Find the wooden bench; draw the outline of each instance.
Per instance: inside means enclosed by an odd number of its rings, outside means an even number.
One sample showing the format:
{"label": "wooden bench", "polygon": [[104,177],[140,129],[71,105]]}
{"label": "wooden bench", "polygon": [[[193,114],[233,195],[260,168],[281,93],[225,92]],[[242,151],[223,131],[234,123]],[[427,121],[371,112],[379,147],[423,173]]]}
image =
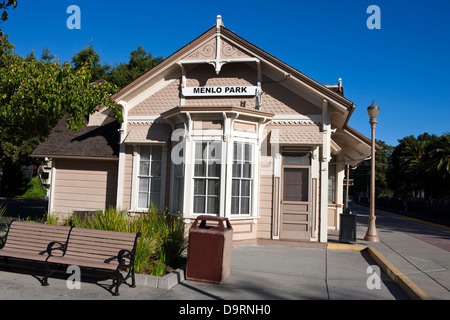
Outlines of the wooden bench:
{"label": "wooden bench", "polygon": [[49,243],[53,241],[58,241],[56,242],[66,244],[71,227],[49,225],[31,222],[12,221],[9,226],[4,243],[5,243],[3,247],[0,251],[0,257],[3,257],[8,263],[8,258],[33,261],[45,262],[48,256],[47,251]]}
{"label": "wooden bench", "polygon": [[[60,265],[74,265],[85,268],[107,271],[112,273],[115,287],[114,295],[119,295],[119,286],[131,276],[132,282],[131,287],[135,287],[134,260],[138,239],[141,234],[107,231],[70,227],[49,225],[37,223],[13,221],[9,226],[4,246],[0,251],[0,257],[4,257],[7,263],[9,258],[44,263],[45,273],[42,285],[48,285],[48,278],[51,266]],[[128,273],[124,278],[121,271],[128,269]]]}
{"label": "wooden bench", "polygon": [[[48,277],[49,268],[51,264],[64,265],[75,265],[83,268],[107,271],[113,274],[114,284],[115,288],[114,295],[119,295],[119,286],[131,276],[132,282],[131,287],[135,287],[134,261],[138,239],[141,234],[108,231],[79,228],[75,227],[71,229],[67,244],[62,248],[64,255],[56,255],[52,252],[61,248],[61,243],[50,244],[48,251],[47,268],[46,277]],[[124,278],[121,271],[128,269],[127,275]]]}

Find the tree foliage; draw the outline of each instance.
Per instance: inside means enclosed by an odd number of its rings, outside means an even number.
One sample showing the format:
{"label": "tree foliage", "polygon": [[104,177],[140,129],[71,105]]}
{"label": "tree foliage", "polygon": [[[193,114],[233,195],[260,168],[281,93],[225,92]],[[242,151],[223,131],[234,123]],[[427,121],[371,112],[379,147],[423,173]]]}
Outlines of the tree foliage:
{"label": "tree foliage", "polygon": [[17,0],[0,0],[0,10],[4,10],[3,11],[1,15],[1,19],[0,19],[2,22],[7,20],[8,18],[8,14],[7,10],[12,7],[15,8],[17,7]]}
{"label": "tree foliage", "polygon": [[[376,144],[383,149],[377,151],[375,157],[375,192],[377,196],[388,196],[391,194],[387,179],[387,172],[389,168],[389,161],[393,150],[393,146],[387,145],[383,140],[376,140]],[[352,191],[354,193],[358,192],[368,194],[370,185],[370,180],[371,160],[367,159],[359,164],[359,165],[350,172],[350,178],[354,179],[355,186]]]}
{"label": "tree foliage", "polygon": [[101,79],[105,79],[105,74],[109,71],[111,67],[107,64],[102,64],[100,56],[95,50],[92,44],[91,45],[82,49],[75,54],[72,59],[72,64],[75,70],[78,70],[84,67],[86,67],[91,71],[92,81],[96,81]]}
{"label": "tree foliage", "polygon": [[424,133],[416,138],[412,135],[399,140],[399,145],[395,148],[390,161],[390,168],[388,172],[388,180],[391,187],[398,195],[405,197],[412,196],[412,197],[428,199],[435,198],[444,198],[450,196],[450,140],[449,133],[445,133],[441,136],[431,135]]}
{"label": "tree foliage", "polygon": [[154,57],[151,53],[147,53],[145,49],[141,46],[138,46],[136,50],[132,51],[130,54],[129,63],[120,63],[114,66],[109,73],[105,77],[106,80],[113,83],[122,88],[134,80],[160,63],[164,59],[161,57]]}
{"label": "tree foliage", "polygon": [[[383,148],[376,153],[376,184],[375,189],[376,197],[393,196],[404,199],[411,198],[428,200],[433,199],[450,199],[450,133],[445,133],[440,136],[423,133],[417,137],[407,136],[399,140],[399,144],[394,147],[388,145],[379,139],[375,142]],[[352,195],[369,193],[370,175],[370,160],[365,160],[350,172],[350,178],[354,179],[355,186],[351,188]]]}
{"label": "tree foliage", "polygon": [[24,58],[14,53],[14,46],[7,40],[7,35],[3,34],[0,38],[0,167],[7,165],[29,163],[29,155],[48,135],[52,129],[64,115],[68,115],[67,123],[69,129],[75,130],[85,126],[85,116],[93,114],[99,105],[107,106],[113,111],[119,121],[123,120],[120,106],[109,98],[113,94],[118,92],[118,87],[110,83],[103,83],[91,85],[92,75],[90,69],[84,65],[76,69],[68,63],[60,63],[51,58],[50,50],[43,50],[45,61],[37,60],[33,53]]}
{"label": "tree foliage", "polygon": [[101,57],[95,50],[92,44],[91,45],[77,52],[72,59],[72,64],[75,70],[77,70],[83,66],[87,66],[91,70],[92,76],[92,81],[103,79],[118,86],[120,88],[122,88],[161,62],[164,59],[161,57],[155,57],[150,53],[147,52],[142,46],[138,46],[136,50],[134,50],[130,53],[130,57],[127,63],[123,62],[117,64],[112,67],[108,64],[101,62]]}

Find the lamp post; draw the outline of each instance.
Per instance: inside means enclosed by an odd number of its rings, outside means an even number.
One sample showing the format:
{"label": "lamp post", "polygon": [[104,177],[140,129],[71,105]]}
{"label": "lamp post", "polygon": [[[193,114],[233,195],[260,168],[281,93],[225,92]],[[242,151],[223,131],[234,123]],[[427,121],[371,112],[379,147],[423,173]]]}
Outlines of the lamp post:
{"label": "lamp post", "polygon": [[370,120],[371,128],[371,172],[370,195],[370,207],[368,228],[366,234],[364,238],[365,241],[379,242],[379,238],[377,234],[375,220],[376,220],[375,213],[375,127],[377,123],[377,119],[380,109],[373,100],[373,102],[367,109]]}

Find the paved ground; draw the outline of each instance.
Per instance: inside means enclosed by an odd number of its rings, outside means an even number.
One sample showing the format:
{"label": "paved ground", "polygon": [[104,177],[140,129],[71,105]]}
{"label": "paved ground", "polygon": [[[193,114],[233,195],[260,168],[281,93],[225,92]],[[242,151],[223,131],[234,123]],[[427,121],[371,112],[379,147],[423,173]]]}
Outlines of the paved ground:
{"label": "paved ground", "polygon": [[[267,245],[233,247],[231,276],[221,285],[190,281],[186,280],[169,290],[145,287],[140,280],[136,289],[123,285],[119,297],[113,297],[108,289],[112,280],[83,282],[80,289],[68,289],[65,276],[58,278],[50,278],[50,287],[40,287],[39,276],[32,273],[22,273],[0,270],[0,300],[26,299],[57,300],[187,300],[193,303],[206,300],[237,300],[241,301],[286,300],[348,300],[352,299],[365,300],[399,300],[408,299],[407,295],[382,271],[380,288],[370,289],[367,284],[373,273],[368,273],[368,267],[376,264],[366,252],[360,251],[294,247]],[[384,214],[377,211],[377,229],[381,242],[374,244],[363,241],[367,219],[367,208],[356,207],[358,214],[357,245],[369,245],[375,248],[387,259],[424,291],[432,299],[450,299],[450,253],[449,241],[450,233],[448,229],[425,225],[418,222]],[[335,243],[338,236],[337,231],[329,231],[330,243]]]}

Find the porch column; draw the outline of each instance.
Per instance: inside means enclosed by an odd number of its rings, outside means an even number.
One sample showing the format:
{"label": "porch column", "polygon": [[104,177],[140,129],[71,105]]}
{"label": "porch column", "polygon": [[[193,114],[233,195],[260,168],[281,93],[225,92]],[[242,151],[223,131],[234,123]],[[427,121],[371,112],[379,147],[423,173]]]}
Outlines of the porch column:
{"label": "porch column", "polygon": [[320,219],[319,232],[319,242],[327,242],[328,213],[328,167],[330,159],[331,135],[331,119],[330,114],[328,111],[328,101],[324,99],[323,102],[322,116],[323,134],[323,142],[321,159],[320,178],[320,211],[319,215]]}
{"label": "porch column", "polygon": [[123,202],[124,174],[125,166],[125,149],[126,147],[124,141],[126,137],[127,133],[127,121],[128,104],[122,100],[118,102],[122,107],[123,119],[123,123],[121,124],[119,147],[120,145],[119,154],[118,171],[117,184],[116,203],[116,207],[118,210],[122,210]]}

